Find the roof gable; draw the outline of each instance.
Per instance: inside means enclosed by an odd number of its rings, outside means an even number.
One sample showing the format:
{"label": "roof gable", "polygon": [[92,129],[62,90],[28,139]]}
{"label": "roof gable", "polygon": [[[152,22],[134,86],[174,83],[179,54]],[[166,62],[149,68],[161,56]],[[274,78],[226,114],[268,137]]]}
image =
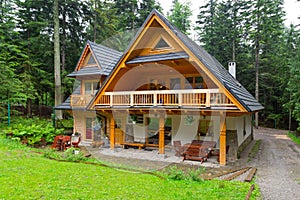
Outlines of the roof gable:
{"label": "roof gable", "polygon": [[[184,58],[189,60],[190,62],[195,63],[211,78],[213,82],[217,84],[220,90],[222,90],[229,99],[236,103],[237,107],[244,112],[246,111],[251,112],[263,109],[263,108],[254,98],[238,81],[234,79],[220,63],[203,49],[174,26],[164,17],[158,12],[158,11],[153,10],[145,22],[132,41],[126,52],[119,61],[102,88],[96,95],[95,99],[97,99],[100,94],[105,91],[107,87],[111,84],[122,68],[126,68],[126,64],[137,64],[140,62],[155,62],[155,60],[170,59],[177,59]],[[159,43],[162,43],[158,46],[164,48],[156,48]],[[162,37],[164,42],[161,42]]]}
{"label": "roof gable", "polygon": [[72,77],[73,77],[89,75],[109,75],[116,63],[118,61],[122,54],[121,52],[111,49],[105,46],[88,41],[82,53],[74,71],[75,72],[73,72],[67,76]]}

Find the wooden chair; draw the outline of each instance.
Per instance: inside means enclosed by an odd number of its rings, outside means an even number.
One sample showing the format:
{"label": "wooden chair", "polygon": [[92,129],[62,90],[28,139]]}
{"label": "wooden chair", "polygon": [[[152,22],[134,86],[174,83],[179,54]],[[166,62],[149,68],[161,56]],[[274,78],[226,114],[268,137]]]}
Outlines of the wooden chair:
{"label": "wooden chair", "polygon": [[71,147],[71,137],[69,136],[63,136],[62,143],[62,149],[65,150],[70,147]]}
{"label": "wooden chair", "polygon": [[175,156],[179,156],[178,157],[183,155],[184,149],[185,148],[181,145],[181,141],[173,141],[173,144],[175,152]]}
{"label": "wooden chair", "polygon": [[58,150],[61,150],[62,141],[63,137],[63,135],[57,135],[56,137],[55,135],[54,141],[51,147],[51,148],[55,149],[54,148]]}

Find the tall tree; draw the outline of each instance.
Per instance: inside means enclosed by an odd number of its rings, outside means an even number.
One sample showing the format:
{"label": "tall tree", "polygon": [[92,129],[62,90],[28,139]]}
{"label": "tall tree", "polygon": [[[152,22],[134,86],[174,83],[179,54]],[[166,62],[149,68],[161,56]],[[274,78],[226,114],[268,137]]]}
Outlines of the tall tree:
{"label": "tall tree", "polygon": [[[1,104],[10,103],[20,103],[24,105],[28,97],[22,94],[23,85],[18,76],[16,71],[20,66],[20,61],[24,59],[26,56],[21,50],[20,46],[16,42],[18,35],[15,29],[14,13],[14,9],[13,5],[11,1],[0,1],[0,8],[1,6],[0,15],[0,66],[1,70],[0,77],[1,82],[0,87],[0,100]],[[5,108],[0,107],[0,116],[3,116],[4,113],[6,113]]]}
{"label": "tall tree", "polygon": [[287,28],[286,41],[286,52],[287,61],[286,65],[288,66],[288,73],[286,78],[287,82],[287,87],[285,87],[285,95],[282,96],[285,97],[285,104],[284,106],[287,110],[289,114],[289,130],[291,130],[292,119],[292,115],[294,117],[297,122],[298,120],[298,130],[300,133],[300,76],[300,31],[296,30],[295,26],[291,24],[290,28],[288,30]]}
{"label": "tall tree", "polygon": [[137,26],[139,27],[142,26],[143,22],[145,21],[147,17],[153,9],[155,9],[161,12],[162,10],[161,6],[154,0],[142,0],[140,1],[139,1],[138,18]]}
{"label": "tall tree", "polygon": [[[60,56],[60,48],[59,29],[59,7],[58,0],[54,0],[54,5],[53,9],[54,13],[53,17],[54,25],[54,67],[55,87],[55,104],[56,106],[61,104],[62,100],[61,89],[61,83]],[[57,109],[56,114],[57,118],[61,119],[62,117],[62,111],[58,110]]]}
{"label": "tall tree", "polygon": [[104,1],[100,0],[93,0],[89,6],[91,11],[91,16],[89,20],[88,36],[86,37],[88,38],[92,41],[99,43],[103,42],[106,39],[113,36],[117,33],[117,28],[119,24],[118,17],[116,14],[116,8],[113,8],[114,4],[111,2]]}
{"label": "tall tree", "polygon": [[198,16],[198,20],[195,22],[199,25],[195,28],[199,33],[199,42],[203,44],[204,48],[211,54],[215,56],[216,55],[214,47],[215,48],[216,47],[215,42],[218,37],[218,35],[215,31],[215,26],[218,24],[215,24],[217,1],[215,0],[209,0],[208,3],[200,7],[200,10]]}
{"label": "tall tree", "polygon": [[138,10],[138,0],[113,0],[114,2],[113,10],[114,9],[116,10],[116,14],[119,18],[118,23],[119,21],[117,28],[118,31],[123,32],[127,30],[132,30],[138,28],[139,28],[137,24],[138,24],[138,20],[137,16]]}
{"label": "tall tree", "polygon": [[[26,59],[20,61],[21,65],[18,69],[18,73],[22,82],[28,87],[25,87],[23,92],[27,97],[27,112],[30,117],[31,115],[31,110],[32,104],[40,104],[40,96],[43,96],[43,94],[48,92],[44,86],[41,82],[41,74],[47,73],[49,67],[53,61],[49,62],[52,54],[48,52],[50,52],[50,37],[47,31],[49,19],[48,18],[48,10],[49,2],[45,2],[40,0],[36,1],[26,1],[14,0],[15,6],[19,9],[16,9],[15,16],[16,25],[19,36],[15,41],[19,46],[23,54],[26,55]],[[53,76],[46,76],[48,79]]]}
{"label": "tall tree", "polygon": [[170,21],[171,22],[184,33],[186,34],[190,34],[189,32],[191,29],[191,19],[192,13],[190,8],[191,6],[191,2],[189,1],[184,2],[186,3],[180,3],[179,0],[173,0],[172,5],[170,12],[170,13],[167,14],[167,17]]}
{"label": "tall tree", "polygon": [[[264,112],[266,117],[272,113],[275,114],[279,114],[282,108],[276,96],[280,95],[279,87],[281,83],[281,79],[280,81],[277,74],[281,71],[279,67],[282,60],[279,59],[282,52],[281,44],[283,43],[284,26],[283,21],[284,21],[283,0],[277,0],[273,1],[265,0],[257,0],[253,11],[254,15],[255,24],[254,29],[252,36],[255,52],[256,85],[255,90],[255,96],[258,101],[261,96],[262,102],[266,108]],[[273,115],[268,117],[272,120],[278,121],[278,115]],[[256,114],[256,126],[258,126],[258,114]]]}
{"label": "tall tree", "polygon": [[[237,61],[237,78],[247,89],[253,93],[256,97],[265,107],[261,122],[274,121],[279,119],[282,115],[282,99],[276,98],[282,94],[282,88],[286,86],[284,80],[285,74],[284,65],[285,60],[281,57],[285,50],[282,48],[284,28],[283,23],[284,19],[283,4],[283,0],[277,0],[273,1],[267,0],[260,0],[252,1],[248,0],[230,1],[226,0],[220,1],[210,0],[205,6],[201,7],[197,22],[199,26],[197,27],[200,32],[200,41],[206,49],[226,66],[228,61],[232,59]],[[253,80],[256,80],[256,84],[253,84]],[[277,75],[282,72],[282,76]]]}

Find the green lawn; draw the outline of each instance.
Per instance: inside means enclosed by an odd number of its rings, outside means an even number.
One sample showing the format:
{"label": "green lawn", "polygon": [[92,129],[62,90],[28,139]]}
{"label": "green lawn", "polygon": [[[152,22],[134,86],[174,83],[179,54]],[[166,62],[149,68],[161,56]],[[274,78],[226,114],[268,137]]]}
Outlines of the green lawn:
{"label": "green lawn", "polygon": [[293,141],[299,145],[300,145],[300,138],[298,137],[294,134],[290,132],[289,131],[288,135],[292,140]]}
{"label": "green lawn", "polygon": [[[28,148],[0,137],[0,199],[148,199],[223,199],[244,199],[252,183],[245,183],[222,181],[215,180],[198,182],[192,181],[179,181],[161,178],[148,174],[137,173],[119,170],[112,168],[80,163],[64,162],[60,162],[48,159],[41,154],[35,153]],[[259,193],[256,189],[252,195],[252,199],[256,199]]]}

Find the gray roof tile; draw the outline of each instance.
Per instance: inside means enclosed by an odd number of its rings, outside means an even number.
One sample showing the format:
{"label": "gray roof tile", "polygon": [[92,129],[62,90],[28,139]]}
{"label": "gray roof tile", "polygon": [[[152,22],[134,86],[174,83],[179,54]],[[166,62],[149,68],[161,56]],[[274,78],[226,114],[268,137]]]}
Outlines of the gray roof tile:
{"label": "gray roof tile", "polygon": [[126,64],[132,64],[143,63],[159,61],[173,60],[180,59],[185,59],[189,58],[188,54],[182,51],[183,52],[174,52],[163,54],[158,54],[143,56],[139,56],[131,60],[126,62]]}

